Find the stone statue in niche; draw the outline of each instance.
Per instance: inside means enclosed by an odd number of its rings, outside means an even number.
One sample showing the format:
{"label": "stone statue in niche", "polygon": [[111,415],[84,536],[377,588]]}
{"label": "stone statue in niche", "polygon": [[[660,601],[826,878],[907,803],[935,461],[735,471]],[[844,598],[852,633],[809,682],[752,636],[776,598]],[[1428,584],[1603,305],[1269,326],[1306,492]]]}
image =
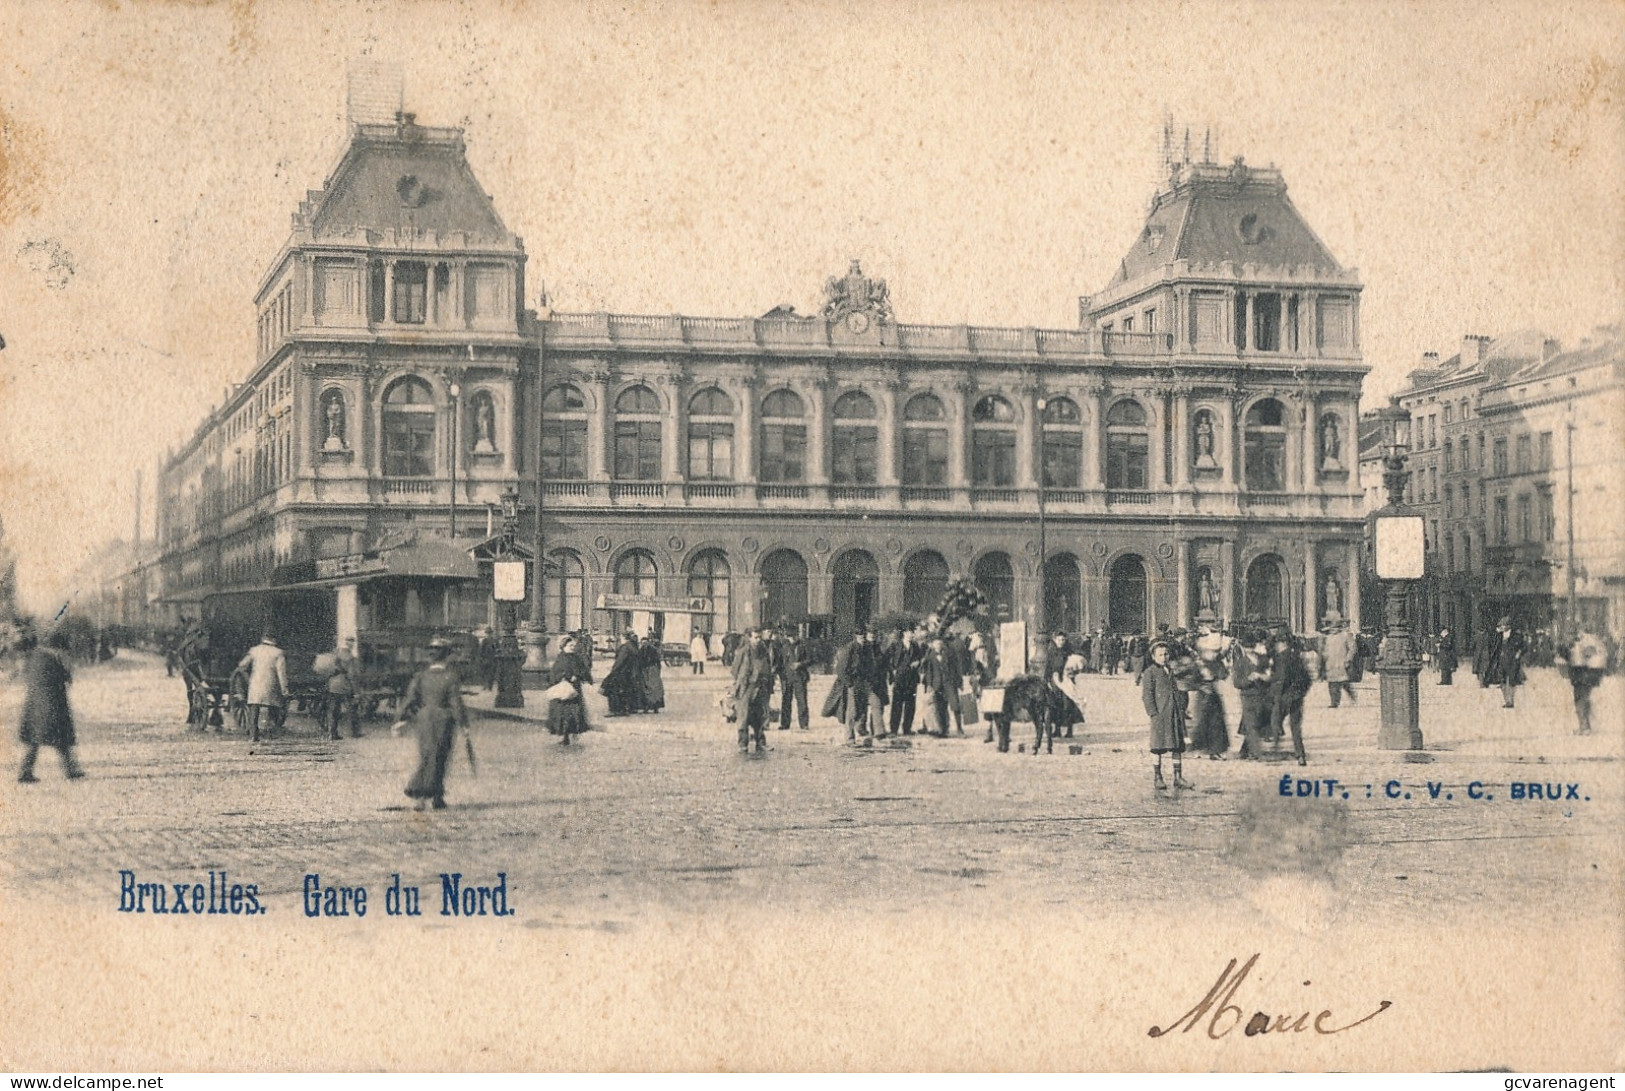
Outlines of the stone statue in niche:
{"label": "stone statue in niche", "polygon": [[1215,433],[1212,413],[1206,410],[1199,410],[1195,418],[1195,449],[1194,468],[1203,470],[1218,469],[1219,465],[1215,457]]}
{"label": "stone statue in niche", "polygon": [[322,447],[323,451],[342,451],[347,450],[345,434],[345,413],[342,395],[335,391],[329,391],[324,397],[323,413],[325,436]]}
{"label": "stone statue in niche", "polygon": [[496,449],[494,443],[494,406],[489,395],[481,394],[476,399],[474,408],[475,412],[475,437],[474,452],[481,454],[494,453]]}
{"label": "stone statue in niche", "polygon": [[1326,414],[1321,421],[1320,449],[1321,453],[1321,469],[1328,471],[1340,471],[1344,469],[1341,459],[1342,449],[1340,419],[1336,414]]}
{"label": "stone statue in niche", "polygon": [[1198,617],[1206,619],[1216,619],[1219,615],[1219,598],[1211,568],[1204,566],[1197,571],[1197,582]]}
{"label": "stone statue in niche", "polygon": [[1329,619],[1338,619],[1342,618],[1343,599],[1341,586],[1335,573],[1328,573],[1323,589],[1325,617]]}

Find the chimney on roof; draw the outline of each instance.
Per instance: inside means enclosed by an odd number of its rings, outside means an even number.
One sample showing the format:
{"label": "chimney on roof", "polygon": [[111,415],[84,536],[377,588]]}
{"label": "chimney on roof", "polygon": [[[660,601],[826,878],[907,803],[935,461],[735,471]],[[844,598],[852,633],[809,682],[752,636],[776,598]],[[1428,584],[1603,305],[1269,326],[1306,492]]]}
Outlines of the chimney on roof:
{"label": "chimney on roof", "polygon": [[388,124],[396,121],[403,107],[404,85],[402,70],[399,65],[362,57],[351,62],[348,73],[347,118],[351,124]]}
{"label": "chimney on roof", "polygon": [[1423,352],[1419,366],[1421,369],[1430,369],[1437,368],[1440,362],[1440,357],[1438,352],[1431,351]]}
{"label": "chimney on roof", "polygon": [[1463,339],[1461,354],[1461,364],[1463,369],[1475,367],[1481,364],[1486,356],[1490,338],[1486,336],[1476,335],[1466,335]]}

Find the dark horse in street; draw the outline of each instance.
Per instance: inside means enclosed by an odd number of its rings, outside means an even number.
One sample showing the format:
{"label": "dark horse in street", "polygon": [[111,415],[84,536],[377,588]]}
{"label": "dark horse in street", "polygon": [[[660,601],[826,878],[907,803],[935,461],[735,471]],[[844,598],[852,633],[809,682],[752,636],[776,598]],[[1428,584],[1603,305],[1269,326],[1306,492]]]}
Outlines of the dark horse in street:
{"label": "dark horse in street", "polygon": [[1063,728],[1069,738],[1072,732],[1072,725],[1083,721],[1083,717],[1075,703],[1055,686],[1036,676],[1023,674],[1005,684],[1002,710],[994,716],[999,752],[1009,752],[1011,725],[1016,721],[1033,723],[1035,735],[1032,753],[1037,756],[1041,746],[1045,753],[1053,753],[1053,742],[1057,728]]}

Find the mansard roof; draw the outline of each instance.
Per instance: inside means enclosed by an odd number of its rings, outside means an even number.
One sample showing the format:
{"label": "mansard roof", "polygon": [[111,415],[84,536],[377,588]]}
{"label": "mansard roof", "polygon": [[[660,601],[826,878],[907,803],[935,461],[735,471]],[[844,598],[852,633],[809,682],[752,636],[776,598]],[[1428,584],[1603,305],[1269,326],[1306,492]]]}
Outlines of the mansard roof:
{"label": "mansard roof", "polygon": [[1142,231],[1123,259],[1109,288],[1125,283],[1172,262],[1186,261],[1195,266],[1231,263],[1240,266],[1307,268],[1330,275],[1346,273],[1287,197],[1286,186],[1278,169],[1249,167],[1238,157],[1233,164],[1183,163],[1175,165],[1168,189],[1157,195]]}
{"label": "mansard roof", "polygon": [[468,162],[461,129],[418,126],[410,114],[402,114],[396,124],[360,124],[353,126],[351,143],[322,190],[311,192],[294,219],[295,231],[308,231],[313,241],[351,236],[358,230],[391,233],[398,237],[463,235],[470,244],[517,246],[517,241],[503,223],[490,196],[481,188]]}

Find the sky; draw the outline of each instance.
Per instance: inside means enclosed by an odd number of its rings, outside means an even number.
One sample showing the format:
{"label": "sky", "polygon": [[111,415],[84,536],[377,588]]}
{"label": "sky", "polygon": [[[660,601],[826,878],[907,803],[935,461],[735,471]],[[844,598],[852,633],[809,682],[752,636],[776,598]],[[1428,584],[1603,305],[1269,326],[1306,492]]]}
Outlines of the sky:
{"label": "sky", "polygon": [[25,602],[38,610],[71,594],[70,571],[101,542],[133,533],[137,471],[150,487],[157,464],[252,367],[255,291],[307,190],[320,188],[346,144],[346,72],[359,61],[399,67],[407,106],[423,124],[464,126],[473,170],[529,253],[530,306],[543,284],[557,309],[754,316],[781,302],[814,309],[825,278],[860,257],[868,274],[887,278],[900,321],[1062,327],[1076,324],[1076,296],[1100,290],[1136,235],[1159,180],[1162,121],[1212,134],[1214,158],[1280,166],[1295,204],[1340,262],[1361,272],[1367,406],[1382,400],[1429,349],[1451,356],[1464,336],[1538,328],[1569,343],[1625,314],[1625,6],[1599,3],[889,3],[672,3],[668,4],[153,2],[11,0],[0,11],[0,473],[0,513]]}

